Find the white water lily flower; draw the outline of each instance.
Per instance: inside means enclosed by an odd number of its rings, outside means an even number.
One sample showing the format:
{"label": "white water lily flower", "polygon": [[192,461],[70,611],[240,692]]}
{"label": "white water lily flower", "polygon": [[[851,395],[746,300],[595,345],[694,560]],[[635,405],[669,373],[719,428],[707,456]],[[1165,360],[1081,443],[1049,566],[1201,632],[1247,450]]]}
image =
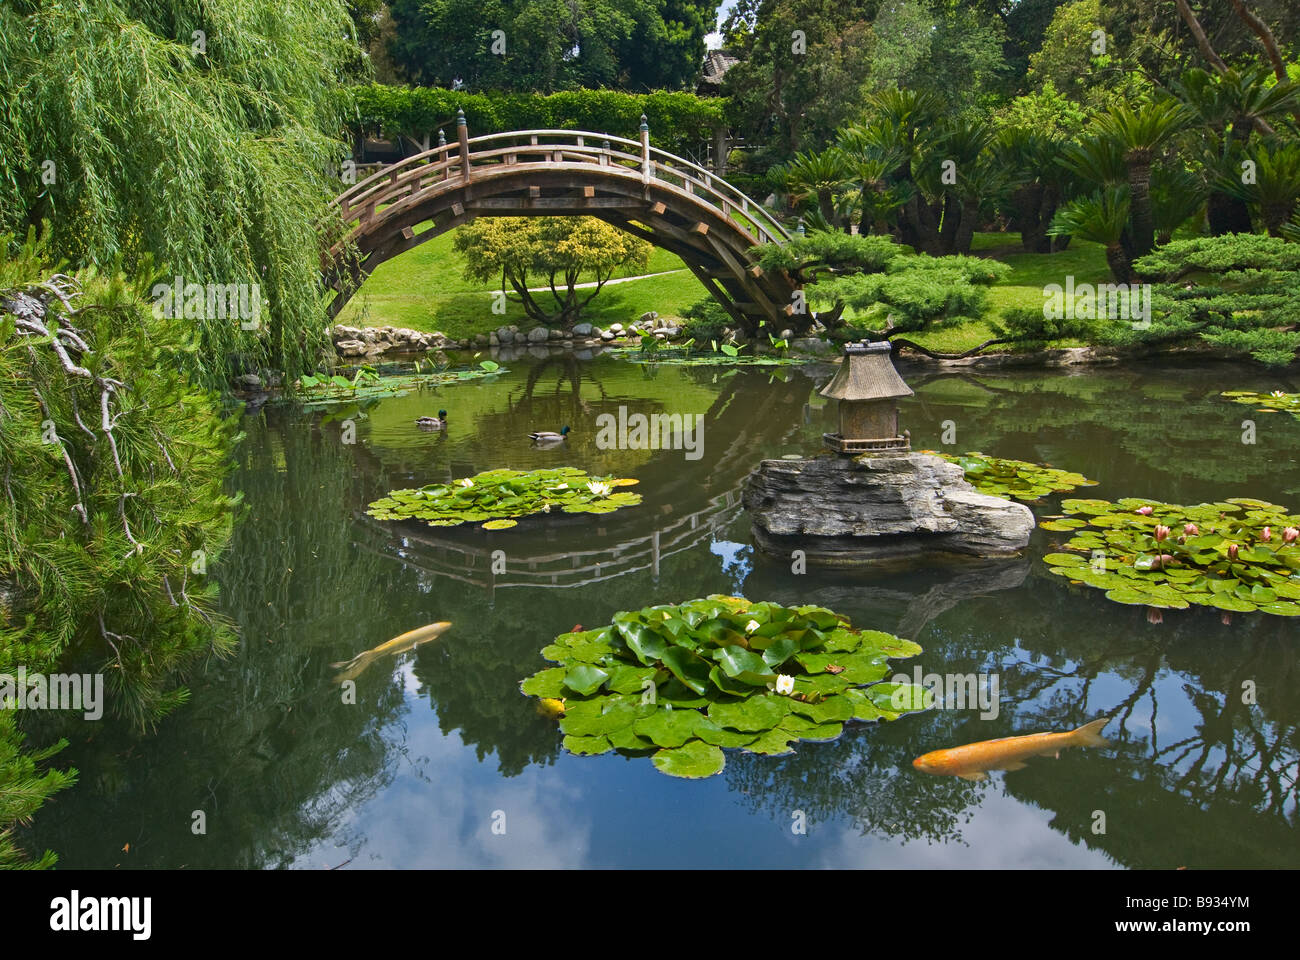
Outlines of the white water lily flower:
{"label": "white water lily flower", "polygon": [[749,634],[759,629],[760,625],[756,620],[750,620],[746,625],[746,633]]}
{"label": "white water lily flower", "polygon": [[457,482],[459,485],[465,488],[469,488],[474,485],[472,479],[468,478],[463,478]]}
{"label": "white water lily flower", "polygon": [[607,496],[612,489],[611,484],[597,481],[590,481],[587,485],[593,494],[597,496]]}
{"label": "white water lily flower", "polygon": [[1284,398],[1288,396],[1284,391],[1276,390],[1271,393],[1271,396],[1279,398]]}
{"label": "white water lily flower", "polygon": [[778,675],[775,686],[776,692],[780,694],[792,694],[794,689],[794,677],[789,675]]}

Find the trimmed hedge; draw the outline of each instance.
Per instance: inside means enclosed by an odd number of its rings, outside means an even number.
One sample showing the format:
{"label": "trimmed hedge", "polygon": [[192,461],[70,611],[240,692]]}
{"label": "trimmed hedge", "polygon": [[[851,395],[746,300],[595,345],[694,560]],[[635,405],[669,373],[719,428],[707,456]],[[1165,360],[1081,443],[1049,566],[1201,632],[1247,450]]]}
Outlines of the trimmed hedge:
{"label": "trimmed hedge", "polygon": [[463,108],[471,136],[515,130],[555,128],[587,130],[637,139],[641,114],[647,115],[653,145],[675,153],[694,148],[712,136],[713,129],[724,124],[725,99],[702,98],[690,93],[661,91],[648,94],[632,94],[610,90],[574,90],[550,94],[468,93],[433,87],[401,87],[373,84],[349,88],[346,115],[354,132],[367,135],[406,136],[421,139],[443,127],[449,140],[454,140],[456,111]]}

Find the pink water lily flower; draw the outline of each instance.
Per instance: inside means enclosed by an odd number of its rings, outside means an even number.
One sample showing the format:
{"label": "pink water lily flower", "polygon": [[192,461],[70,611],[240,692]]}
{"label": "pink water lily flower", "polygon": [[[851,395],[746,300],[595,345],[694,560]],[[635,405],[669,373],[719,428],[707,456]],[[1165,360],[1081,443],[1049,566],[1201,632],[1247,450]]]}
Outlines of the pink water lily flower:
{"label": "pink water lily flower", "polygon": [[1300,529],[1293,527],[1286,527],[1283,532],[1283,538],[1284,542],[1289,544],[1295,542],[1300,535]]}
{"label": "pink water lily flower", "polygon": [[1187,523],[1184,527],[1184,534],[1188,536],[1195,536],[1199,535],[1199,529],[1195,523]]}
{"label": "pink water lily flower", "polygon": [[1169,536],[1170,528],[1163,525],[1157,525],[1154,531],[1154,536],[1157,542],[1163,541]]}
{"label": "pink water lily flower", "polygon": [[1153,512],[1153,508],[1150,506],[1143,506],[1138,508],[1135,512],[1141,515],[1146,516],[1150,516]]}
{"label": "pink water lily flower", "polygon": [[1237,544],[1233,543],[1234,544],[1229,544],[1227,553],[1230,560],[1235,561],[1238,559],[1239,548]]}
{"label": "pink water lily flower", "polygon": [[1271,529],[1268,525],[1263,528],[1261,539],[1265,542],[1271,541],[1272,535]]}

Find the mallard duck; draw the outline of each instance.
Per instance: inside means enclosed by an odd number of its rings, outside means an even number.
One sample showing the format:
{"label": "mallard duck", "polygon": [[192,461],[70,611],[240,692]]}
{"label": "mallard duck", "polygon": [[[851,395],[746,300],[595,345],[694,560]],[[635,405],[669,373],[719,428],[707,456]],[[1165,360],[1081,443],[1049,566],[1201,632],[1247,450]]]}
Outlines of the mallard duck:
{"label": "mallard duck", "polygon": [[549,431],[540,431],[534,432],[529,435],[530,439],[536,444],[540,446],[549,446],[556,445],[565,441],[568,432],[571,429],[566,425],[557,433]]}
{"label": "mallard duck", "polygon": [[415,423],[422,428],[432,430],[443,430],[447,425],[447,410],[438,410],[438,417],[421,417],[416,419]]}

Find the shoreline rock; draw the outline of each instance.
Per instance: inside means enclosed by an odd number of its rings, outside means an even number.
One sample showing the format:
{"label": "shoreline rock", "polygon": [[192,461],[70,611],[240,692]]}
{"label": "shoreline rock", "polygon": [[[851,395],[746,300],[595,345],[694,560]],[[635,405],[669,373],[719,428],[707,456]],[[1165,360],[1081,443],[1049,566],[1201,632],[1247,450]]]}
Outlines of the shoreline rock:
{"label": "shoreline rock", "polygon": [[854,458],[827,455],[807,460],[763,460],[749,476],[741,501],[751,516],[754,541],[763,552],[788,556],[794,549],[803,550],[809,563],[869,564],[931,558],[936,554],[983,558],[1014,556],[1027,546],[1036,521],[1024,504],[979,493],[965,479],[961,467],[926,453],[867,455]]}

